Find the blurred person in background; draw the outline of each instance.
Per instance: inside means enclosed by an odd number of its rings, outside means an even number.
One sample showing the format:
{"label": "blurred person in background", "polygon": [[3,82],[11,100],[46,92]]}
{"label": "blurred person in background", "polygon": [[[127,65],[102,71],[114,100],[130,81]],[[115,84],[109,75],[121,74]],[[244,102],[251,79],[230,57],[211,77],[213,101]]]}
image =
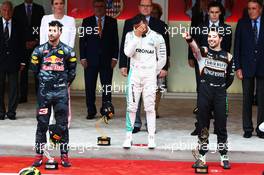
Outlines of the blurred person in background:
{"label": "blurred person in background", "polygon": [[[17,22],[20,30],[22,30],[21,32],[24,38],[24,42],[23,40],[25,51],[24,49],[25,54],[25,58],[26,64],[25,68],[20,74],[20,82],[19,99],[19,103],[23,103],[27,102],[28,92],[28,78],[29,62],[34,48],[39,45],[39,36],[40,26],[41,20],[44,15],[44,8],[40,5],[37,4],[32,1],[34,0],[25,0],[23,3],[15,7],[13,17]],[[35,90],[37,93],[37,85],[38,83],[35,77]]]}
{"label": "blurred person in background", "polygon": [[[0,76],[0,120],[4,120],[6,116],[11,120],[16,120],[16,111],[18,103],[18,80],[19,72],[23,71],[25,67],[25,58],[23,52],[24,51],[22,34],[20,29],[16,22],[13,18],[13,4],[9,1],[3,1],[1,7],[1,13],[2,17],[0,17]],[[5,90],[6,77],[8,84],[8,108],[6,112],[5,101],[4,103],[6,88]]]}

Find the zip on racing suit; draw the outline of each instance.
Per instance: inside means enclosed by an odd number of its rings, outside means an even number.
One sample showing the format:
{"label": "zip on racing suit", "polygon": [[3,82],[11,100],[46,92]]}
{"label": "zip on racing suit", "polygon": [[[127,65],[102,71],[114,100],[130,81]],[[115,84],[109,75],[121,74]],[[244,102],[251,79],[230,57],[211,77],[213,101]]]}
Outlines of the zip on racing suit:
{"label": "zip on racing suit", "polygon": [[54,47],[48,43],[41,45],[34,50],[32,54],[31,63],[31,68],[32,70],[39,80],[39,85],[37,97],[37,101],[38,105],[37,110],[37,122],[38,120],[36,135],[36,152],[39,154],[43,154],[43,147],[47,141],[46,138],[46,133],[48,129],[49,123],[49,119],[51,110],[51,106],[54,106],[55,117],[56,121],[56,127],[61,131],[62,135],[60,146],[61,154],[68,154],[68,144],[69,140],[68,127],[68,87],[74,79],[76,74],[76,67],[77,59],[75,53],[72,48],[66,45],[61,42],[55,47]]}
{"label": "zip on racing suit", "polygon": [[153,31],[148,27],[148,31],[145,37],[137,37],[134,33],[134,31],[127,33],[125,41],[124,50],[125,55],[130,58],[130,68],[128,76],[127,89],[127,103],[126,124],[126,128],[127,132],[132,132],[133,130],[138,104],[141,94],[143,92],[144,107],[146,112],[146,116],[148,125],[148,131],[149,135],[154,135],[156,126],[155,101],[156,92],[157,86],[157,76],[166,63],[166,46],[163,37],[159,34]]}
{"label": "zip on racing suit", "polygon": [[215,122],[215,129],[217,136],[217,146],[218,150],[221,155],[227,155],[227,129],[226,131],[227,116],[226,112],[227,110],[226,103],[227,95],[226,91],[228,87],[232,84],[234,77],[234,64],[233,59],[231,54],[223,50],[217,51],[205,47],[201,47],[201,49],[195,47],[191,44],[194,55],[198,62],[201,77],[200,82],[200,89],[198,95],[198,128],[199,132],[198,136],[199,142],[199,153],[204,156],[208,150],[208,139],[209,135],[208,131],[208,127],[210,120],[210,109],[213,109]]}

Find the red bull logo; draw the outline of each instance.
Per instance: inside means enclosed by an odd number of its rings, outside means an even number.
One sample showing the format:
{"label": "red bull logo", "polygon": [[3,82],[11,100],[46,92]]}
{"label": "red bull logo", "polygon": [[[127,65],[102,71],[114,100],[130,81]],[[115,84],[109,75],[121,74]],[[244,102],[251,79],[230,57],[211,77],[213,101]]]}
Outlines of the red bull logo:
{"label": "red bull logo", "polygon": [[[46,58],[44,58],[44,63],[42,66],[42,69],[48,71],[64,71],[64,69],[63,58],[60,58],[54,55],[51,56]],[[47,65],[46,63],[52,63]]]}
{"label": "red bull logo", "polygon": [[53,64],[59,63],[63,63],[63,59],[61,58],[56,57],[58,56],[53,55],[52,56],[45,58],[44,59],[44,63],[48,63],[46,62]]}
{"label": "red bull logo", "polygon": [[42,70],[49,71],[64,71],[65,70],[63,65],[60,66],[55,64],[54,64],[47,66],[48,65],[43,65],[42,68]]}

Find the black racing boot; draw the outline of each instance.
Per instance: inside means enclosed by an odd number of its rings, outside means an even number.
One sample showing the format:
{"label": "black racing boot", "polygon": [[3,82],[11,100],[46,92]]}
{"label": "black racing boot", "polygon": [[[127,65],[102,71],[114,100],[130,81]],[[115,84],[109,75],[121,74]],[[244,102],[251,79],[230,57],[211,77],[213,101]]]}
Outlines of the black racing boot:
{"label": "black racing boot", "polygon": [[221,161],[221,165],[223,168],[224,169],[230,169],[231,167],[230,162],[229,164],[229,159],[228,155],[221,155],[220,157]]}
{"label": "black racing boot", "polygon": [[68,158],[68,154],[61,154],[61,165],[64,167],[71,167],[71,163],[70,163]]}

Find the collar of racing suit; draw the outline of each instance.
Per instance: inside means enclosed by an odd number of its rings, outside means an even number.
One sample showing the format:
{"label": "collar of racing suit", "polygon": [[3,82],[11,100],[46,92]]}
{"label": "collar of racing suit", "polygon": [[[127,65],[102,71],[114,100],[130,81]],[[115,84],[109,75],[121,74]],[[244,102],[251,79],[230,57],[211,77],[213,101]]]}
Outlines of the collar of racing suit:
{"label": "collar of racing suit", "polygon": [[148,26],[147,25],[148,30],[146,34],[144,35],[148,35],[151,31],[150,27]]}
{"label": "collar of racing suit", "polygon": [[48,49],[50,50],[51,49],[59,48],[61,46],[62,42],[60,40],[58,44],[56,47],[55,47],[48,42],[47,41],[48,45]]}

